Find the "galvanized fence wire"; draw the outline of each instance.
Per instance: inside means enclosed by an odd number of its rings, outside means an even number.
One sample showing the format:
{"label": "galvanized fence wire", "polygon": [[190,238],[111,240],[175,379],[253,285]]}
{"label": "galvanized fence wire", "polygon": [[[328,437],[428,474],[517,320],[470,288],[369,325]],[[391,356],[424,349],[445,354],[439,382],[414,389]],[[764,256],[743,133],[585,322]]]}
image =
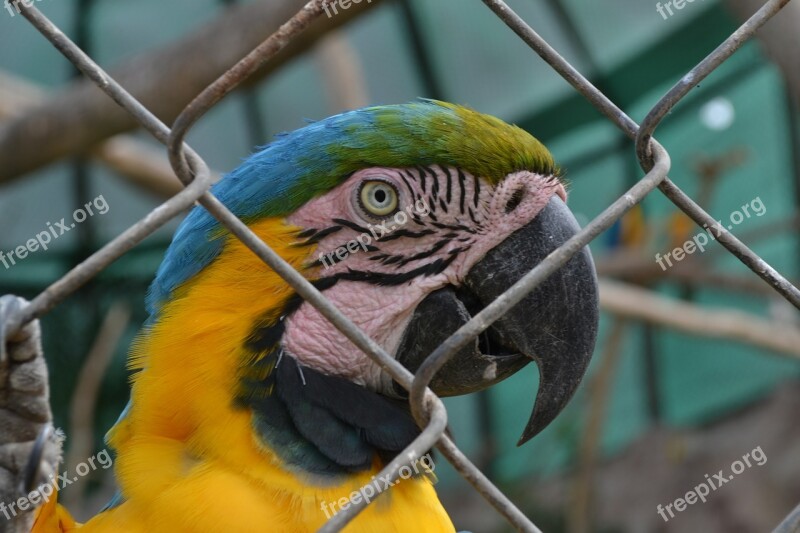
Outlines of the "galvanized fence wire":
{"label": "galvanized fence wire", "polygon": [[[716,221],[667,177],[671,162],[667,151],[652,137],[655,130],[667,113],[695,86],[727,59],[790,0],[768,0],[755,14],[661,98],[639,126],[565,60],[502,0],[482,0],[484,4],[583,96],[634,141],[637,156],[646,175],[605,210],[482,311],[474,316],[431,353],[414,375],[349,320],[306,279],[260,239],[210,192],[211,174],[203,159],[183,141],[193,125],[209,110],[308,27],[323,12],[325,0],[312,0],[284,25],[198,95],[180,114],[170,129],[104,71],[33,5],[17,4],[25,18],[71,62],[167,148],[172,167],[186,188],[156,208],[47,288],[11,319],[7,329],[12,332],[48,311],[162,225],[196,202],[204,207],[338,329],[408,391],[412,413],[423,431],[417,438],[378,474],[393,481],[399,478],[401,468],[409,465],[435,445],[469,483],[519,531],[534,532],[541,531],[474,465],[446,435],[447,413],[443,403],[428,387],[436,372],[460,349],[473,340],[578,252],[656,188],[701,226],[715,229],[716,240],[796,307],[800,309],[800,291]],[[339,531],[369,504],[362,500],[335,514],[319,531],[326,532]]]}

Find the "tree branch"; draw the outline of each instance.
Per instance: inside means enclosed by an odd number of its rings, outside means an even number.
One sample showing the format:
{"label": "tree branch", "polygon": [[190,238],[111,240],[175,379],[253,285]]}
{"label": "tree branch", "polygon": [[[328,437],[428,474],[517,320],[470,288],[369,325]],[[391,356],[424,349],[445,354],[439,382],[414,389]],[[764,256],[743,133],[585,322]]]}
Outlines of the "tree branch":
{"label": "tree branch", "polygon": [[[162,197],[169,197],[175,194],[183,187],[171,167],[165,151],[157,149],[147,143],[128,135],[118,135],[104,142],[92,150],[91,155],[130,182],[152,194]],[[19,116],[31,108],[47,102],[47,91],[41,87],[28,81],[0,71],[0,120]]]}
{"label": "tree branch", "polygon": [[[178,41],[130,59],[109,70],[110,74],[165,123],[170,124],[181,110],[202,90],[303,7],[306,0],[270,0],[228,8],[222,15]],[[64,157],[85,152],[102,140],[137,127],[136,121],[107,97],[91,82],[81,80],[62,90],[47,102],[0,126],[0,183],[30,172]],[[253,83],[276,70],[308,49],[330,30],[345,24],[376,4],[361,2],[331,18],[321,17],[302,35],[261,68],[249,81]]]}
{"label": "tree branch", "polygon": [[684,332],[704,337],[736,341],[795,357],[800,359],[800,330],[790,324],[769,322],[762,318],[745,312],[723,309],[708,308],[666,297],[651,291],[627,284],[602,278],[600,282],[600,307],[612,314],[668,327]]}

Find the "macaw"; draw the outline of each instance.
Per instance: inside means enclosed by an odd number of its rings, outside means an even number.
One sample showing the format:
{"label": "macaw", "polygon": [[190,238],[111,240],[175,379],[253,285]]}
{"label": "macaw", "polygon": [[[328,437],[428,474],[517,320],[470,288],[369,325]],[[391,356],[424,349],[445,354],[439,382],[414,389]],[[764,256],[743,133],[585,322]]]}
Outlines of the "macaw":
{"label": "macaw", "polygon": [[[52,500],[39,509],[33,531],[49,533],[77,528],[82,532],[311,532],[324,525],[331,506],[372,482],[383,467],[421,432],[410,413],[406,392],[204,209],[196,206],[180,225],[146,297],[149,318],[130,350],[131,401],[106,438],[116,455],[114,467],[119,493],[105,509],[80,526]],[[383,348],[413,373],[433,349],[580,229],[565,204],[567,193],[552,155],[533,135],[493,117],[446,102],[422,100],[406,104],[370,107],[346,112],[279,136],[214,185],[211,192]],[[464,394],[490,387],[535,360],[541,375],[535,406],[520,444],[548,425],[573,395],[588,365],[597,333],[598,311],[596,273],[586,247],[436,373],[430,388],[441,396]],[[430,468],[421,467],[414,476],[387,489],[346,527],[347,532],[454,532],[454,526],[434,491]]]}

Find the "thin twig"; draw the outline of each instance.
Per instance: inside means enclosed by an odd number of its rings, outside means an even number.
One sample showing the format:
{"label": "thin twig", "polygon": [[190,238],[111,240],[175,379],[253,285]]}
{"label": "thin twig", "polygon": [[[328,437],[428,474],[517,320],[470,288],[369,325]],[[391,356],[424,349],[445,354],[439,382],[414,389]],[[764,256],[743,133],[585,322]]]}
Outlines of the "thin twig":
{"label": "thin twig", "polygon": [[[76,466],[91,456],[94,446],[94,415],[101,384],[117,347],[129,324],[131,313],[129,306],[119,300],[113,304],[104,318],[94,342],[79,373],[71,403],[69,417],[70,439],[65,461],[66,471],[74,472]],[[81,485],[63,493],[60,497],[67,507],[77,508],[82,498]]]}
{"label": "thin twig", "polygon": [[578,467],[574,484],[570,511],[567,516],[567,530],[571,533],[589,533],[591,529],[591,513],[592,491],[596,461],[612,382],[615,374],[621,352],[621,344],[625,338],[626,324],[625,319],[615,318],[608,335],[600,367],[591,378],[588,385],[587,402],[589,410],[585,430],[581,439],[578,460]]}

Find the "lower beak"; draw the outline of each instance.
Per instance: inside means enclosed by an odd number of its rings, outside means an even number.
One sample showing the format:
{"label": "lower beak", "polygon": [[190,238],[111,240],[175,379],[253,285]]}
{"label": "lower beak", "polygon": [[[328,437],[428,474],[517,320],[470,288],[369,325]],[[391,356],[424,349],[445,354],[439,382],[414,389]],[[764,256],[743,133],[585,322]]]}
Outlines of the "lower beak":
{"label": "lower beak", "polygon": [[[464,347],[440,369],[430,384],[433,391],[442,396],[460,395],[484,389],[512,375],[532,360],[538,364],[540,379],[533,412],[518,444],[523,444],[544,429],[561,411],[577,389],[588,365],[595,345],[599,317],[597,279],[588,246],[578,253],[471,343]],[[493,249],[471,269],[461,287],[446,287],[430,294],[418,305],[400,343],[396,358],[412,372],[416,371],[427,356],[449,336],[526,274],[579,230],[577,222],[560,197],[553,196],[537,217]]]}

